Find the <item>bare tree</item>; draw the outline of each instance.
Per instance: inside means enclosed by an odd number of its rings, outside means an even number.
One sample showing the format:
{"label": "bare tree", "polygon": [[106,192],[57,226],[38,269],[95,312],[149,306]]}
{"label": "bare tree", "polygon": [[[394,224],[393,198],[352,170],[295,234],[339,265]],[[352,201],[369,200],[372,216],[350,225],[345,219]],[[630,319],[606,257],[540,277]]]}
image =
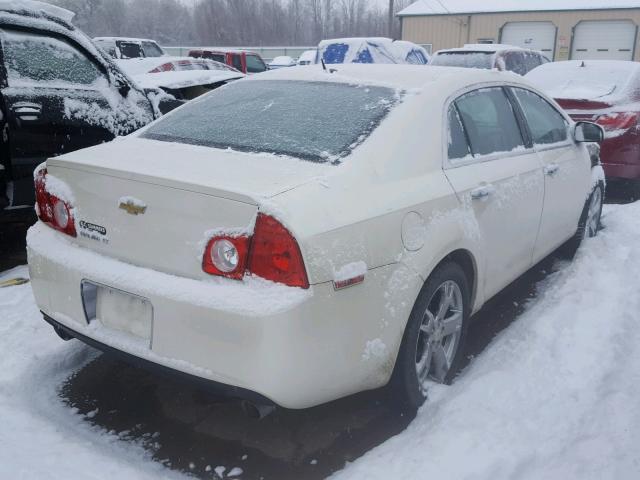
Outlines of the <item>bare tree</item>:
{"label": "bare tree", "polygon": [[92,36],[103,35],[142,37],[154,38],[165,45],[231,45],[280,46],[296,44],[316,45],[320,40],[340,36],[375,36],[388,35],[394,38],[398,23],[394,14],[410,0],[390,0],[388,11],[368,0],[198,0],[189,8],[180,0],[48,0],[77,13],[75,23]]}

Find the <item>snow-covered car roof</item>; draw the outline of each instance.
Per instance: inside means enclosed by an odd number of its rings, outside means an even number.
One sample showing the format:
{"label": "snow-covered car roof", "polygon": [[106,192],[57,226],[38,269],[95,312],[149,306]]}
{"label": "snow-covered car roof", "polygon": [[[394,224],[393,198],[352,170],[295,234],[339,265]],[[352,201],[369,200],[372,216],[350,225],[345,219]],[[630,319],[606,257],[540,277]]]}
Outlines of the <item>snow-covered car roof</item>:
{"label": "snow-covered car roof", "polygon": [[466,44],[460,48],[443,49],[436,52],[436,55],[443,53],[468,52],[476,52],[497,53],[502,51],[521,50],[527,50],[518,46],[503,44]]}
{"label": "snow-covered car roof", "polygon": [[322,59],[328,64],[363,63],[386,64],[426,64],[429,60],[429,55],[423,47],[408,41],[395,41],[391,39],[382,37],[357,37],[353,38],[342,38],[323,40],[318,44],[319,57],[318,61]]}
{"label": "snow-covered car roof", "polygon": [[245,49],[225,47],[216,48],[208,47],[194,47],[189,49],[192,51],[214,52],[225,53],[244,53],[258,55],[255,52]]}
{"label": "snow-covered car roof", "polygon": [[[137,75],[150,73],[154,70],[168,64],[173,64],[175,67],[174,71],[182,71],[197,70],[201,71],[212,70],[232,71],[238,73],[234,68],[222,63],[207,59],[201,59],[190,57],[164,56],[162,57],[152,57],[125,59],[118,59],[114,61],[120,68],[130,75]],[[201,67],[203,68],[191,68],[191,66]]]}
{"label": "snow-covered car roof", "polygon": [[133,77],[134,81],[141,87],[145,89],[157,88],[178,89],[201,85],[208,85],[243,78],[245,75],[238,71],[208,70],[193,70],[191,71],[174,71],[158,73],[151,73],[135,75]]}
{"label": "snow-covered car roof", "polygon": [[627,100],[631,96],[632,84],[634,79],[640,78],[640,63],[629,61],[597,60],[551,62],[540,66],[528,73],[525,78],[531,82],[550,96],[557,99],[584,100],[596,100],[614,103]]}
{"label": "snow-covered car roof", "polygon": [[292,57],[288,56],[277,56],[268,64],[271,66],[292,66],[296,64],[296,62]]}
{"label": "snow-covered car roof", "polygon": [[58,18],[68,23],[71,23],[75,15],[75,13],[63,8],[46,3],[34,0],[0,0],[0,10],[21,13],[31,13],[37,16],[42,16],[42,14]]}
{"label": "snow-covered car roof", "polygon": [[316,58],[317,54],[317,50],[307,50],[302,53],[298,59],[298,63],[305,62],[315,63]]}
{"label": "snow-covered car roof", "polygon": [[434,88],[441,82],[445,85],[490,82],[504,82],[517,83],[529,86],[532,84],[519,76],[511,75],[507,77],[502,73],[496,71],[479,69],[475,70],[455,67],[438,67],[428,68],[418,65],[352,64],[333,65],[325,71],[321,65],[315,64],[308,66],[271,70],[258,75],[246,77],[243,82],[250,81],[281,80],[346,83],[358,85],[385,86],[389,88],[409,91],[422,89],[427,85]]}
{"label": "snow-covered car roof", "polygon": [[640,7],[638,0],[557,0],[553,2],[546,0],[486,0],[482,1],[472,0],[418,0],[399,12],[397,16],[434,15],[463,14],[478,13],[503,12],[544,11],[600,10],[635,8]]}
{"label": "snow-covered car roof", "polygon": [[155,40],[143,38],[123,37],[94,37],[93,40],[98,42],[103,41],[112,42],[121,41],[135,43],[150,42],[157,43]]}

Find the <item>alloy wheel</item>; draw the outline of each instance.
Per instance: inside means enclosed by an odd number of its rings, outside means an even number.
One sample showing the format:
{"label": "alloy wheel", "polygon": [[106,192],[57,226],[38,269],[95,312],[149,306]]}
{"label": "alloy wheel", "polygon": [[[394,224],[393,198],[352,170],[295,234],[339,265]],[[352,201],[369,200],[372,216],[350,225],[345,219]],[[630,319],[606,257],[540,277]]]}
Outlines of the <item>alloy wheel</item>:
{"label": "alloy wheel", "polygon": [[429,380],[439,383],[444,383],[455,357],[460,341],[464,317],[464,306],[462,293],[460,287],[456,282],[450,280],[441,284],[435,291],[429,302],[421,323],[417,340],[415,361],[417,378],[422,392],[426,394],[427,384]]}
{"label": "alloy wheel", "polygon": [[602,194],[600,188],[596,188],[593,192],[589,205],[587,216],[586,227],[586,236],[589,238],[595,237],[598,231],[599,226],[602,207]]}

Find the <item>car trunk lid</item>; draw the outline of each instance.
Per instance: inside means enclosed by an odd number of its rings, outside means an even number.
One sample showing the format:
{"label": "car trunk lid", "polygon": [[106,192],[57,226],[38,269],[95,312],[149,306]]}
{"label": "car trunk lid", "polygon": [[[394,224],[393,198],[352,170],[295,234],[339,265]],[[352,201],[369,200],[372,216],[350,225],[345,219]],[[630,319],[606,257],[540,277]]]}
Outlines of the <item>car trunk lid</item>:
{"label": "car trunk lid", "polygon": [[207,241],[215,232],[250,233],[261,201],[310,180],[319,173],[319,166],[291,159],[266,158],[262,156],[146,140],[129,139],[47,160],[48,174],[66,184],[70,193],[78,235],[75,241],[82,246],[129,263],[191,278],[207,278],[202,269],[202,257]]}

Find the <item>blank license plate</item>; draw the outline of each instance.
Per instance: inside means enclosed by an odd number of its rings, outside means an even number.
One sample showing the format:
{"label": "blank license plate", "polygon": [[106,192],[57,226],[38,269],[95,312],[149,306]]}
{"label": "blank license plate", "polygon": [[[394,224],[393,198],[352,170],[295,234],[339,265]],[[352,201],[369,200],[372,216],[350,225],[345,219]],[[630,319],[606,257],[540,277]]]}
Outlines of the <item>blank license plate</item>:
{"label": "blank license plate", "polygon": [[147,299],[104,286],[97,286],[95,310],[95,318],[105,326],[123,332],[130,334],[143,339],[150,340],[152,331],[153,311],[151,304]]}

